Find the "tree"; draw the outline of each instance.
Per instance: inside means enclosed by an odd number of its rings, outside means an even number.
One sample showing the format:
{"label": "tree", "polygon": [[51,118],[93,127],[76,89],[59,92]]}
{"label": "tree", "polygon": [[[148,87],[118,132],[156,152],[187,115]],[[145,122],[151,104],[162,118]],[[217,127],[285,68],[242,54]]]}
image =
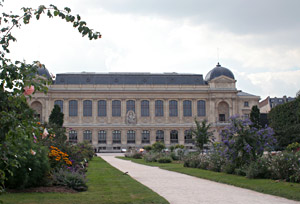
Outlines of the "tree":
{"label": "tree", "polygon": [[254,127],[258,129],[261,127],[260,124],[260,111],[258,107],[256,106],[258,105],[256,105],[252,107],[250,115],[250,119],[252,123],[252,127]]}
{"label": "tree", "polygon": [[49,117],[49,123],[51,124],[55,124],[59,126],[60,127],[62,127],[64,122],[64,115],[61,111],[60,107],[56,104],[55,104],[53,109]]}
{"label": "tree", "polygon": [[209,131],[210,126],[211,125],[207,123],[207,120],[203,120],[201,123],[201,124],[195,119],[196,128],[191,128],[191,132],[194,137],[195,142],[195,146],[202,152],[202,155],[204,150],[204,145],[208,143],[210,143],[214,141],[214,138],[212,138],[213,134],[213,132]]}
{"label": "tree", "polygon": [[[36,9],[30,8],[21,8],[21,14],[3,13],[0,19],[0,78],[0,194],[4,189],[4,183],[11,174],[22,164],[21,159],[32,160],[31,158],[26,159],[27,155],[32,156],[42,151],[36,151],[41,148],[40,144],[36,143],[36,136],[40,135],[41,131],[37,121],[33,116],[34,113],[27,104],[26,100],[34,91],[47,92],[47,85],[51,82],[40,77],[36,77],[37,67],[46,67],[36,60],[29,64],[24,61],[13,61],[6,56],[10,53],[9,46],[12,42],[16,42],[16,38],[12,34],[13,28],[19,28],[23,25],[29,24],[34,16],[38,21],[41,15],[45,15],[50,18],[57,17],[62,19],[72,24],[83,36],[88,36],[89,40],[101,38],[100,32],[95,32],[87,26],[85,21],[82,21],[79,15],[71,15],[71,9],[66,7],[62,10],[53,5],[46,7],[42,5]],[[4,0],[0,0],[0,7],[2,7]]]}

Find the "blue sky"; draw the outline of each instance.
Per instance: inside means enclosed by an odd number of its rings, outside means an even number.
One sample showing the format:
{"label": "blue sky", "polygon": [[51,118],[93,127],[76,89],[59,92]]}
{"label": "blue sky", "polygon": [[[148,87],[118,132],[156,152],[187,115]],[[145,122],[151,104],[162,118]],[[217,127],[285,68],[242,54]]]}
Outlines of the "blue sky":
{"label": "blue sky", "polygon": [[103,38],[96,41],[90,41],[79,34],[72,26],[58,19],[49,19],[42,17],[40,21],[32,21],[31,25],[26,25],[13,31],[19,42],[11,44],[11,58],[20,60],[24,59],[28,62],[35,60],[41,61],[53,74],[65,72],[151,72],[160,73],[165,72],[194,73],[206,75],[220,61],[221,65],[232,70],[237,81],[237,88],[246,92],[261,96],[262,99],[268,96],[294,96],[300,88],[300,40],[300,14],[297,10],[300,6],[300,1],[296,0],[254,0],[250,1],[242,0],[184,0],[87,0],[83,1],[75,0],[54,0],[50,1],[30,0],[6,0],[2,10],[19,12],[21,7],[26,6],[38,7],[41,3],[47,6],[51,3],[60,7],[69,6],[74,14],[79,13],[89,26],[102,33]]}

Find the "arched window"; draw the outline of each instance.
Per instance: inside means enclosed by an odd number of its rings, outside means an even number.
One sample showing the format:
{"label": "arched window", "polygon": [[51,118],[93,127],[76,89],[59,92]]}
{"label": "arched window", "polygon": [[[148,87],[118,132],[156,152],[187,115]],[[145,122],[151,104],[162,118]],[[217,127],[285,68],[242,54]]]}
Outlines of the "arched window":
{"label": "arched window", "polygon": [[112,103],[112,116],[117,117],[121,116],[121,101],[119,100],[113,100]]}
{"label": "arched window", "polygon": [[113,143],[121,143],[121,131],[117,130],[114,130],[113,133]]}
{"label": "arched window", "polygon": [[77,132],[74,130],[70,130],[69,133],[69,142],[72,143],[77,143]]}
{"label": "arched window", "polygon": [[185,144],[189,144],[193,143],[192,135],[191,130],[185,130],[184,133]]}
{"label": "arched window", "polygon": [[130,144],[134,144],[135,142],[135,131],[131,130],[130,129],[127,133],[127,143]]}
{"label": "arched window", "polygon": [[130,100],[126,101],[126,113],[131,110],[134,112],[135,112],[135,101],[133,100]]}
{"label": "arched window", "polygon": [[105,117],[107,115],[106,108],[106,101],[104,100],[99,100],[98,103],[98,116],[103,117]]}
{"label": "arched window", "polygon": [[147,100],[142,100],[141,103],[141,115],[142,117],[146,117],[149,116],[149,101]]}
{"label": "arched window", "polygon": [[70,100],[69,103],[69,116],[78,116],[78,104],[77,100]]}
{"label": "arched window", "polygon": [[197,108],[198,116],[206,116],[206,102],[204,100],[200,100],[198,101],[197,102]]}
{"label": "arched window", "polygon": [[143,130],[142,133],[142,143],[150,143],[150,131],[146,130]]}
{"label": "arched window", "polygon": [[98,143],[106,143],[106,131],[104,130],[100,130],[98,133]]}
{"label": "arched window", "polygon": [[170,117],[174,117],[178,116],[178,109],[177,102],[176,100],[172,100],[170,101],[169,102],[169,115]]}
{"label": "arched window", "polygon": [[164,131],[160,130],[157,130],[156,133],[156,142],[164,142]]}
{"label": "arched window", "polygon": [[62,113],[63,113],[63,101],[61,100],[55,100],[54,105],[58,105],[59,106]]}
{"label": "arched window", "polygon": [[92,101],[90,100],[84,100],[83,103],[83,116],[92,116]]}
{"label": "arched window", "polygon": [[183,115],[189,117],[187,116],[192,116],[192,102],[189,100],[184,100],[183,103]]}
{"label": "arched window", "polygon": [[163,108],[164,105],[162,100],[156,100],[155,103],[155,116],[163,116],[164,114],[164,106]]}
{"label": "arched window", "polygon": [[172,130],[170,133],[170,142],[173,143],[178,143],[178,131],[176,130]]}
{"label": "arched window", "polygon": [[83,133],[83,137],[84,141],[88,141],[88,142],[92,143],[92,132],[89,130],[85,130]]}

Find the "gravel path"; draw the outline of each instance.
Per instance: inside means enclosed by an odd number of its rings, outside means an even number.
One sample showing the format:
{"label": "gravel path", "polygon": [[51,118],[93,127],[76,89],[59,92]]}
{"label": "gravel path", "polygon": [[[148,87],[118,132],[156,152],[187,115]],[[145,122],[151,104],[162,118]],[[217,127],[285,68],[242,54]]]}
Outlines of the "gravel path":
{"label": "gravel path", "polygon": [[285,203],[290,204],[300,203],[298,202],[278,197],[260,193],[253,191],[228,185],[210,181],[190,176],[183,174],[148,166],[138,164],[128,161],[115,158],[116,155],[112,154],[99,154],[102,158],[116,168],[123,172],[127,172],[133,178],[162,196],[172,204],[198,204],[202,203],[209,204],[250,204],[281,204]]}

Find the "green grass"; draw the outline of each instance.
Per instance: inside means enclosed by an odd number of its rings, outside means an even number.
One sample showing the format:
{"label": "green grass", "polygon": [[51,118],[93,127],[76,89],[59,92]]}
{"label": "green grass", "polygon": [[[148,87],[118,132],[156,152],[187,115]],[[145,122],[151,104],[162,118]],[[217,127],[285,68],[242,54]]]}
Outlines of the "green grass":
{"label": "green grass", "polygon": [[0,200],[4,201],[4,204],[16,204],[20,203],[35,204],[62,204],[69,203],[67,204],[95,203],[99,204],[103,203],[108,204],[106,203],[112,204],[116,203],[120,204],[125,203],[135,203],[139,204],[150,203],[160,203],[164,204],[169,202],[151,190],[136,181],[129,176],[124,174],[110,165],[102,159],[97,157],[90,161],[87,175],[89,188],[88,191],[73,194],[65,193],[13,193],[1,195]]}
{"label": "green grass", "polygon": [[300,183],[292,183],[280,181],[280,182],[268,179],[249,179],[245,177],[229,174],[217,172],[210,171],[196,168],[189,168],[183,167],[183,163],[169,163],[163,164],[155,162],[146,162],[142,159],[134,159],[122,157],[117,157],[125,160],[130,160],[137,163],[152,166],[157,166],[164,169],[181,173],[201,178],[222,183],[253,190],[259,192],[278,196],[283,197],[294,200],[300,201]]}

